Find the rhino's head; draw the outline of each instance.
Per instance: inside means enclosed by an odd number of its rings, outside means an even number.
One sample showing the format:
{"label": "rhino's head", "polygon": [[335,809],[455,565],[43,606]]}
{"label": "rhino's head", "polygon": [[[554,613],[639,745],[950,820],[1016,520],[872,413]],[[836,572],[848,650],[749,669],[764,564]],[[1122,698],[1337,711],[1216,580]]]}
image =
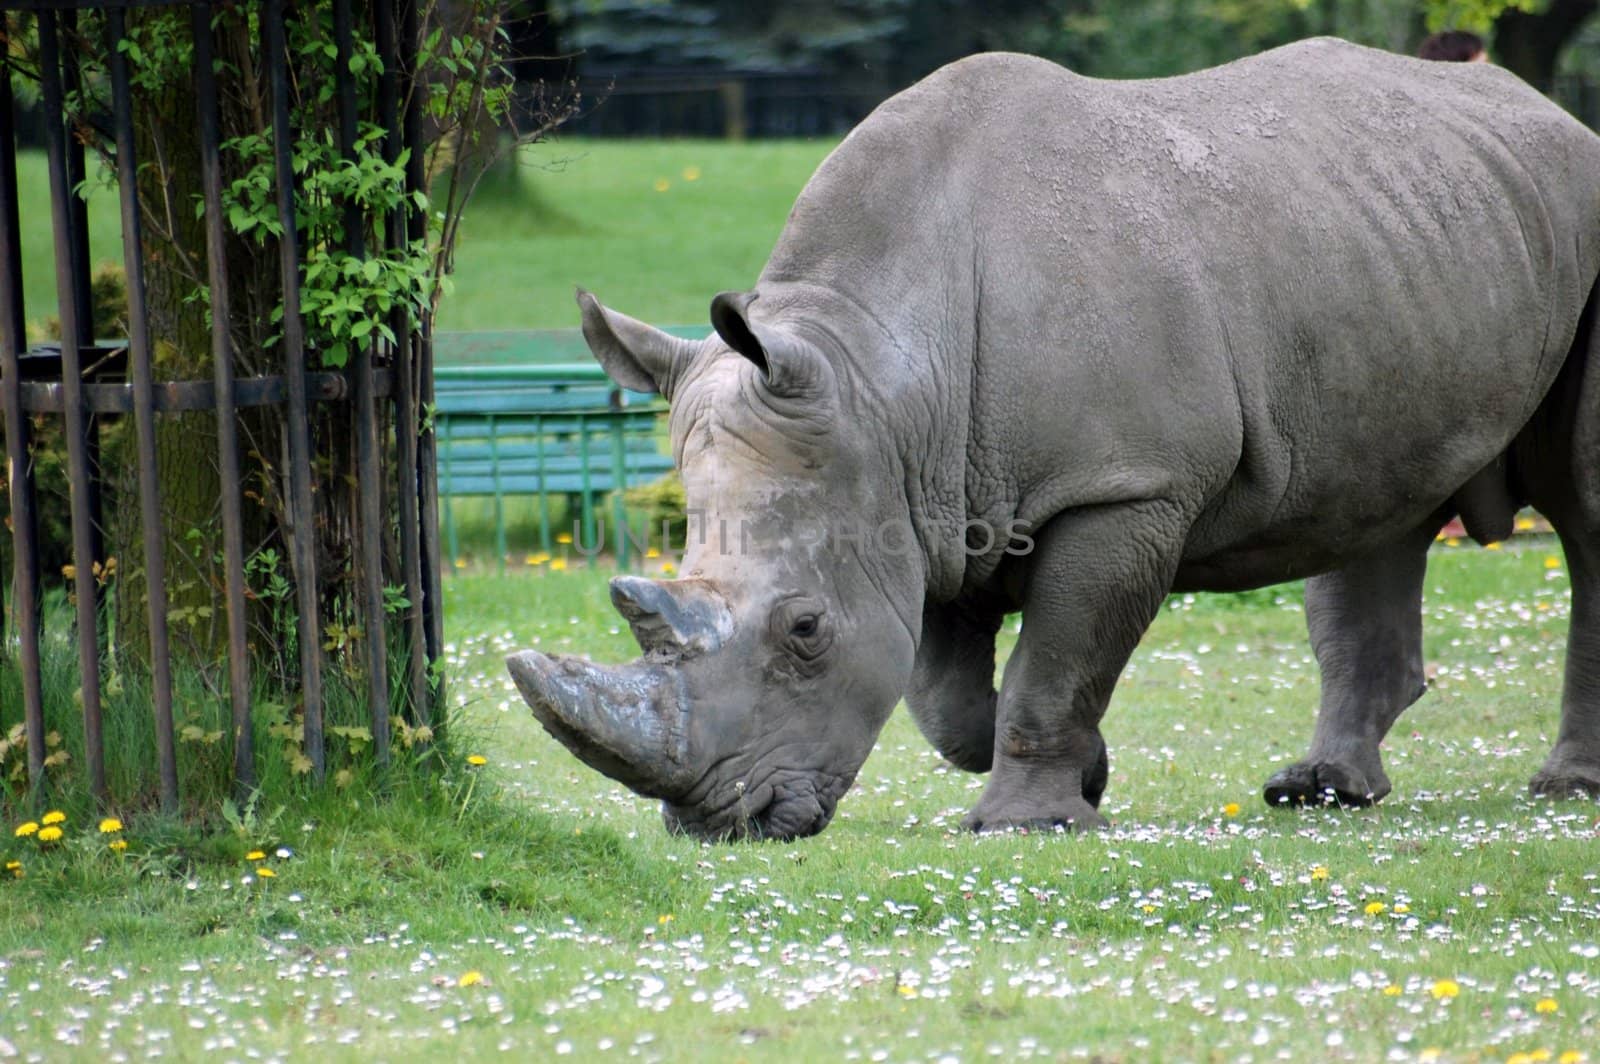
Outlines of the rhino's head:
{"label": "rhino's head", "polygon": [[669,582],[622,575],[611,582],[612,601],[632,628],[644,656],[627,666],[608,667],[526,651],[508,660],[518,687],[546,729],[586,763],[644,795],[662,798],[668,827],[708,838],[795,838],[824,829],[911,676],[923,571],[908,524],[906,495],[891,447],[848,399],[822,346],[830,341],[755,319],[750,295],[719,295],[711,307],[717,335],[701,343],[680,340],[604,307],[581,291],[585,339],[612,377],[631,390],[659,391],[670,400],[674,454],[685,486],[690,519],[681,579]]}

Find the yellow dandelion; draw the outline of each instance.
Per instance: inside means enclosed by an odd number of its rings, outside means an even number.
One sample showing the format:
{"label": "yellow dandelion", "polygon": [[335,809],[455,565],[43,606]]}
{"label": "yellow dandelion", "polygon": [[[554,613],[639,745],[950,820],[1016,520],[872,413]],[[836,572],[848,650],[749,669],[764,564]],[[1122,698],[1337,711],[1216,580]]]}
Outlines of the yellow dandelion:
{"label": "yellow dandelion", "polygon": [[658,917],[658,924],[664,926],[674,920],[674,916],[671,914],[663,914]]}
{"label": "yellow dandelion", "polygon": [[1421,1064],[1432,1064],[1440,1059],[1443,1053],[1442,1049],[1435,1047],[1427,1047],[1419,1052],[1418,1059]]}
{"label": "yellow dandelion", "polygon": [[265,852],[261,850],[253,850],[246,854],[246,859],[250,861],[260,861],[266,858]]}
{"label": "yellow dandelion", "polygon": [[1542,1047],[1529,1052],[1530,1061],[1537,1062],[1546,1062],[1552,1059],[1552,1053],[1547,1049]]}
{"label": "yellow dandelion", "polygon": [[467,764],[474,767],[480,767],[487,764],[488,760],[485,756],[477,754],[473,754],[466,757]]}
{"label": "yellow dandelion", "polygon": [[1310,874],[1312,879],[1316,881],[1321,881],[1329,879],[1329,869],[1323,865],[1318,865],[1313,867]]}
{"label": "yellow dandelion", "polygon": [[1382,992],[1384,996],[1393,997],[1401,996],[1402,988],[1397,984],[1389,984],[1383,987]]}
{"label": "yellow dandelion", "polygon": [[545,552],[540,552],[527,555],[524,560],[526,565],[535,566],[543,564],[550,560],[550,555]]}
{"label": "yellow dandelion", "polygon": [[14,832],[15,837],[21,838],[31,836],[35,834],[40,830],[40,825],[36,822],[30,821],[22,824],[17,827]]}
{"label": "yellow dandelion", "polygon": [[41,823],[46,826],[59,824],[65,822],[67,818],[65,814],[58,810],[52,810],[47,812],[41,819]]}
{"label": "yellow dandelion", "polygon": [[1557,1064],[1583,1064],[1584,1056],[1580,1051],[1574,1050],[1569,1050],[1563,1052],[1557,1059]]}
{"label": "yellow dandelion", "polygon": [[1537,1001],[1534,1007],[1536,1013],[1543,1014],[1549,1014],[1557,1012],[1559,1008],[1559,1004],[1555,999],[1546,997]]}
{"label": "yellow dandelion", "polygon": [[1240,804],[1233,802],[1228,802],[1222,808],[1222,813],[1228,817],[1234,817],[1238,815],[1241,809]]}
{"label": "yellow dandelion", "polygon": [[681,173],[683,179],[690,182],[698,180],[701,176],[701,171],[699,167],[691,165],[684,168]]}
{"label": "yellow dandelion", "polygon": [[1459,537],[1449,536],[1445,538],[1444,542],[1447,547],[1456,547],[1460,545],[1461,541]]}
{"label": "yellow dandelion", "polygon": [[98,826],[99,832],[103,834],[111,834],[123,831],[123,823],[118,819],[113,817],[109,817],[101,820]]}
{"label": "yellow dandelion", "polygon": [[1444,978],[1435,981],[1431,988],[1431,994],[1435,999],[1443,1001],[1452,999],[1458,996],[1460,992],[1460,985],[1453,979]]}
{"label": "yellow dandelion", "polygon": [[651,547],[646,549],[645,556],[648,559],[655,559],[660,557],[661,553],[659,549],[655,547]]}
{"label": "yellow dandelion", "polygon": [[1535,528],[1535,522],[1533,518],[1525,516],[1521,516],[1516,519],[1514,528],[1518,531],[1528,531]]}
{"label": "yellow dandelion", "polygon": [[900,996],[908,998],[913,998],[917,996],[917,991],[915,987],[900,983],[897,987],[897,992]]}
{"label": "yellow dandelion", "polygon": [[108,844],[109,849],[116,852],[121,852],[126,850],[128,846],[128,842],[124,839],[119,838],[111,841]]}
{"label": "yellow dandelion", "polygon": [[268,879],[275,878],[276,874],[271,867],[262,866],[255,869],[255,873],[258,877]]}
{"label": "yellow dandelion", "polygon": [[482,973],[476,970],[471,970],[464,972],[458,979],[456,984],[460,987],[467,987],[479,984],[483,982],[483,977]]}
{"label": "yellow dandelion", "polygon": [[25,872],[21,862],[13,860],[6,863],[6,870],[12,878],[17,879],[24,878]]}
{"label": "yellow dandelion", "polygon": [[1561,565],[1561,559],[1555,556],[1546,556],[1543,563],[1545,569],[1550,570],[1559,569]]}
{"label": "yellow dandelion", "polygon": [[550,571],[563,571],[567,569],[567,561],[563,558],[556,558],[550,562],[549,567]]}
{"label": "yellow dandelion", "polygon": [[462,569],[466,568],[468,564],[466,558],[459,557],[454,560],[454,567],[458,569]]}
{"label": "yellow dandelion", "polygon": [[1384,902],[1376,901],[1368,903],[1365,907],[1365,913],[1370,916],[1378,915],[1386,911],[1387,907]]}
{"label": "yellow dandelion", "polygon": [[1408,913],[1412,910],[1408,903],[1397,903],[1393,908],[1393,912],[1397,914],[1403,914]]}
{"label": "yellow dandelion", "polygon": [[666,562],[661,565],[660,570],[664,575],[670,575],[676,572],[676,566],[670,562]]}
{"label": "yellow dandelion", "polygon": [[571,533],[563,532],[556,535],[556,542],[560,544],[570,544],[574,541]]}
{"label": "yellow dandelion", "polygon": [[60,840],[64,834],[62,830],[59,826],[51,825],[40,829],[37,834],[37,838],[40,843],[51,843]]}
{"label": "yellow dandelion", "polygon": [[666,192],[671,186],[670,181],[664,177],[656,179],[653,185],[655,191],[660,192]]}
{"label": "yellow dandelion", "polygon": [[1151,914],[1156,912],[1156,906],[1147,903],[1140,906],[1141,911],[1146,914]]}
{"label": "yellow dandelion", "polygon": [[1506,1060],[1506,1064],[1533,1064],[1533,1057],[1528,1053],[1519,1051],[1511,1054]]}
{"label": "yellow dandelion", "polygon": [[1499,541],[1494,541],[1483,545],[1485,550],[1497,551],[1502,549],[1503,544]]}

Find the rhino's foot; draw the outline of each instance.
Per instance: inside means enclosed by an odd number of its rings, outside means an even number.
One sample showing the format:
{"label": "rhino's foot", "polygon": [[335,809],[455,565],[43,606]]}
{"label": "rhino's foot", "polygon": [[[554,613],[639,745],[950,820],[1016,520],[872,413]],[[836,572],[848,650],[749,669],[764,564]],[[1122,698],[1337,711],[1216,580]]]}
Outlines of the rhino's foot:
{"label": "rhino's foot", "polygon": [[1363,807],[1375,804],[1391,791],[1390,782],[1381,770],[1365,772],[1355,767],[1335,762],[1306,760],[1289,765],[1272,775],[1264,786],[1263,796],[1267,804],[1273,807],[1318,805],[1337,805],[1347,807]]}
{"label": "rhino's foot", "polygon": [[1593,799],[1600,798],[1600,763],[1595,760],[1561,756],[1554,753],[1529,783],[1530,796],[1537,798],[1580,798]]}
{"label": "rhino's foot", "polygon": [[1077,832],[1106,829],[1110,823],[1082,798],[1044,805],[1037,802],[1018,802],[993,805],[984,800],[963,819],[963,828],[982,835],[1009,831],[1046,832],[1062,831]]}
{"label": "rhino's foot", "polygon": [[1048,831],[1063,830],[1075,832],[1108,828],[1109,822],[1097,812],[1109,777],[1109,762],[1106,744],[1097,731],[1082,732],[1067,750],[1050,757],[1023,757],[997,750],[993,774],[976,807],[963,819],[963,827],[974,832],[989,833],[1011,830]]}

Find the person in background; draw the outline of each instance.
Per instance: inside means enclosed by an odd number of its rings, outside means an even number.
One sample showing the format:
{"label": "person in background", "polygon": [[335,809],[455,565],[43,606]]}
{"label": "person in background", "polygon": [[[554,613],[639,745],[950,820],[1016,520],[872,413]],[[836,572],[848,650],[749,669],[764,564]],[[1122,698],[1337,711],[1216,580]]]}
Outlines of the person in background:
{"label": "person in background", "polygon": [[1482,38],[1470,32],[1458,30],[1446,30],[1429,35],[1419,46],[1418,57],[1427,60],[1455,62],[1488,62],[1488,54]]}

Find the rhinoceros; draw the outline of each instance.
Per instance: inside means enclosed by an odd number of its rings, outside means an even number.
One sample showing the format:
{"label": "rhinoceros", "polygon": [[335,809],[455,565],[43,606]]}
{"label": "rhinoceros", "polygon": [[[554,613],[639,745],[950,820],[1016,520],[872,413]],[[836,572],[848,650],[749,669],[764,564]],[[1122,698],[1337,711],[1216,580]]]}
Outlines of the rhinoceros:
{"label": "rhinoceros", "polygon": [[[881,105],[834,150],[802,192],[754,291],[714,296],[708,340],[678,339],[578,294],[586,342],[615,381],[668,399],[673,453],[702,533],[690,537],[677,581],[617,576],[610,592],[644,654],[619,667],[525,651],[508,660],[516,684],[545,728],[587,764],[663,804],[668,827],[706,838],[794,838],[822,831],[901,698],[931,745],[962,770],[991,773],[967,827],[1098,826],[1109,763],[1099,724],[1123,666],[1170,591],[1243,589],[1306,577],[1306,615],[1323,687],[1310,752],[1266,781],[1269,803],[1372,803],[1389,792],[1379,742],[1424,688],[1420,598],[1429,545],[1455,514],[1480,543],[1505,537],[1519,505],[1536,505],[1562,538],[1574,592],[1560,734],[1531,787],[1540,794],[1600,793],[1600,354],[1600,139],[1508,72],[1491,66],[1429,63],[1320,38],[1179,78],[1120,82],[1084,78],[1036,57],[987,53],[952,63]],[[1021,611],[1021,632],[995,692],[995,638],[1005,616]]]}

